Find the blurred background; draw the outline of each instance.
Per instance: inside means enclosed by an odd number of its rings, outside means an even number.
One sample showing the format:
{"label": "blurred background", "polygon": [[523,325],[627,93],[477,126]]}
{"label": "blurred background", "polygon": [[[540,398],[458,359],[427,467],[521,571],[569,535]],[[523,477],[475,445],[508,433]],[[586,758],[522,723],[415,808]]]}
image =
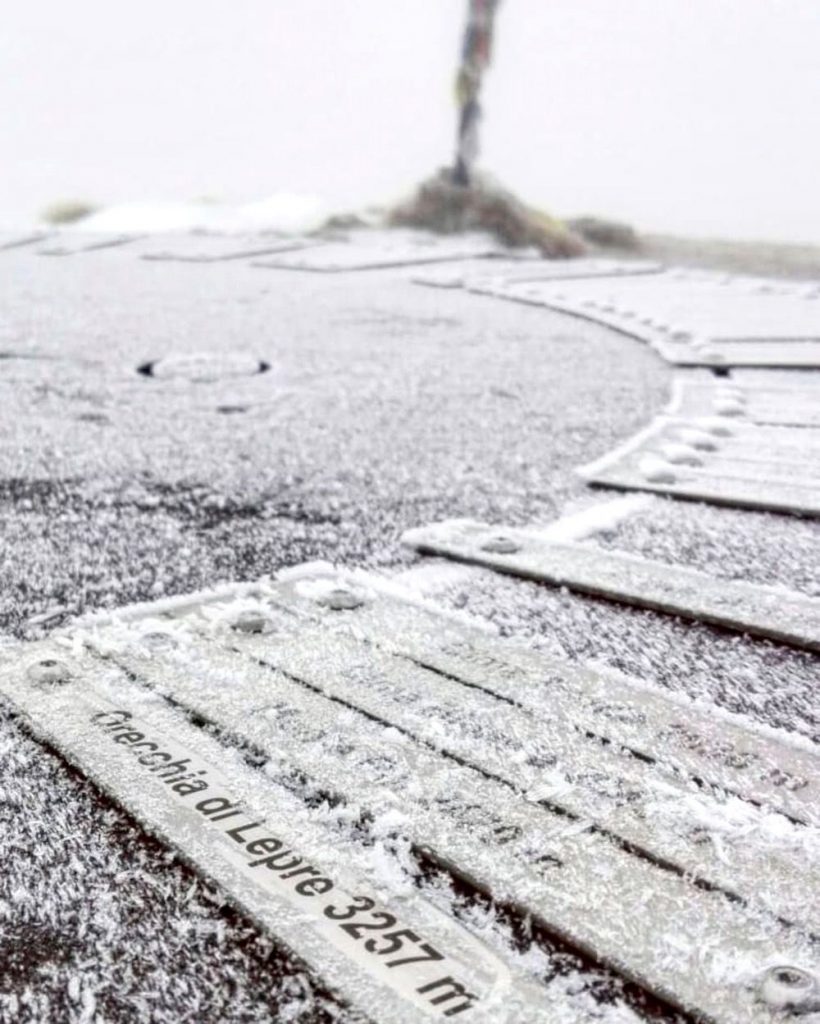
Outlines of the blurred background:
{"label": "blurred background", "polygon": [[[453,157],[455,118],[453,83],[466,0],[145,0],[137,4],[114,4],[107,0],[33,0],[5,5],[0,46],[5,94],[0,110],[0,227],[28,225],[53,201],[76,197],[103,206],[140,203],[110,227],[185,225],[185,203],[204,198],[253,206],[260,220],[298,229],[332,212],[393,201]],[[647,231],[820,243],[820,131],[820,1],[800,0],[503,0],[497,25],[495,61],[485,81],[482,166],[526,199],[560,215],[592,213],[625,220]]]}

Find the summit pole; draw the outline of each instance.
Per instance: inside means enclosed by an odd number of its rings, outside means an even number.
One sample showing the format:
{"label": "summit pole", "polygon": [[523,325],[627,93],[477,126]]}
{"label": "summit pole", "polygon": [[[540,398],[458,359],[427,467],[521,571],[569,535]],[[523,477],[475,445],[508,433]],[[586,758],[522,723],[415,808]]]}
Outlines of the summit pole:
{"label": "summit pole", "polygon": [[456,156],[453,178],[454,183],[467,187],[471,184],[472,169],[479,151],[478,127],[481,115],[480,96],[483,75],[491,60],[493,34],[496,12],[502,0],[468,0],[468,14],[461,56],[461,61],[456,80],[456,95],[459,111]]}

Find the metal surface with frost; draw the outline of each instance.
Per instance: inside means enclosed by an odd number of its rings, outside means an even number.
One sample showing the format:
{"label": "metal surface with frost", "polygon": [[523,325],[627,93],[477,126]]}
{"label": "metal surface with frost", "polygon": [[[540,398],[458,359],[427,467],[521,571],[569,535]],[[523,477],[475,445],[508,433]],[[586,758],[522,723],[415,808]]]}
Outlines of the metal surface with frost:
{"label": "metal surface with frost", "polygon": [[158,247],[155,239],[150,250],[141,254],[141,259],[148,261],[165,262],[213,263],[255,258],[304,249],[317,244],[314,240],[302,239],[273,238],[268,240],[258,234],[246,237],[225,235],[200,235],[192,234],[166,238],[162,247]]}
{"label": "metal surface with frost", "polygon": [[48,247],[37,251],[37,255],[57,257],[76,255],[113,248],[120,248],[131,244],[143,237],[136,234],[100,234],[76,232],[68,234],[59,234],[55,237],[48,239]]}
{"label": "metal surface with frost", "polygon": [[[136,621],[89,641],[145,683],[271,758],[272,769],[336,794],[378,821],[383,815],[392,830],[501,899],[508,901],[674,1005],[717,1021],[734,1021],[739,1011],[748,1021],[770,1021],[773,1015],[756,1001],[755,983],[775,949],[779,958],[811,966],[815,953],[801,930],[783,927],[773,915],[692,885],[690,878],[634,855],[586,819],[541,806],[538,793],[506,785],[495,773],[474,768],[469,757],[495,745],[491,735],[458,737],[465,688],[450,681],[456,700],[448,698],[442,678],[320,624],[313,626],[269,605],[252,612],[228,605],[164,621]],[[505,746],[486,755],[497,773],[523,741],[527,715],[513,711],[507,724],[499,701],[493,701],[485,724],[501,733],[517,716],[520,729]],[[726,976],[723,957],[728,950],[739,961],[732,977]],[[457,738],[458,756],[442,757],[438,750],[451,750],[446,729]],[[676,782],[671,777],[658,789],[658,799],[669,799]],[[715,955],[681,956],[681,947],[702,951],[711,946]],[[595,744],[588,744],[587,770],[599,759]],[[600,771],[596,782],[605,802],[610,798]],[[244,632],[250,620],[267,632]],[[546,772],[535,766],[529,781]],[[246,624],[232,631],[230,621]]]}
{"label": "metal surface with frost", "polygon": [[[795,645],[813,651],[820,651],[820,601],[793,591],[716,578],[698,570],[648,560],[631,554],[584,545],[547,541],[535,531],[459,520],[421,527],[405,534],[405,542],[420,551],[489,567],[509,574],[688,618]],[[506,544],[511,551],[498,550]]]}
{"label": "metal surface with frost", "polygon": [[[413,601],[410,595],[378,578],[357,573],[353,578],[318,574],[304,582],[281,581],[265,591],[268,599],[310,618],[322,617],[384,648],[498,696],[508,702],[553,716],[575,731],[602,739],[616,750],[621,746],[643,758],[670,766],[678,772],[804,822],[820,826],[820,789],[817,751],[789,735],[756,727],[734,715],[660,690],[618,673],[595,670],[499,639],[493,633]],[[328,613],[309,594],[309,588],[330,588],[339,584],[366,592],[369,598],[356,608]]]}
{"label": "metal surface with frost", "polygon": [[[751,1020],[770,1017],[749,994],[762,961],[759,957],[739,988],[720,992],[707,964],[668,965],[668,944],[654,923],[664,921],[693,949],[714,944],[716,933],[741,946],[747,963],[754,941],[804,963],[812,954],[797,930],[783,930],[774,917],[782,894],[793,885],[793,906],[804,900],[808,882],[796,862],[774,868],[782,850],[760,859],[756,910],[693,886],[687,874],[661,865],[596,824],[608,813],[611,826],[641,828],[641,814],[632,814],[631,803],[647,802],[633,759],[607,752],[587,735],[564,743],[565,723],[550,726],[553,710],[539,718],[460,683],[378,650],[366,615],[374,602],[344,591],[339,611],[320,612],[334,579],[317,579],[260,589],[265,597],[248,610],[248,601],[178,608],[166,622],[124,624],[121,631],[91,639],[135,675],[273,758],[279,770],[290,769],[371,812],[376,819],[384,812],[413,841],[501,898],[512,900],[555,930],[678,1005],[699,1008],[719,1020],[733,1020],[740,999]],[[701,816],[676,833],[674,819],[654,822],[656,840],[678,856],[710,842]],[[687,790],[674,776],[657,772],[655,793],[660,804],[685,803]],[[746,854],[733,846],[719,851],[733,866],[723,876],[755,885]],[[402,641],[393,621],[380,632],[384,647]],[[584,759],[568,780],[555,768],[568,758]],[[707,848],[699,860],[714,872],[719,861]],[[449,633],[450,621],[438,615],[438,637]],[[708,801],[689,792],[702,809]],[[140,651],[140,628],[147,642]],[[240,665],[234,652],[246,654]]]}
{"label": "metal surface with frost", "polygon": [[[567,715],[557,687],[511,697],[508,673],[499,673],[498,690],[432,664],[437,654],[467,664],[464,636],[480,639],[505,664],[504,644],[436,612],[406,603],[363,575],[350,584],[329,575],[315,574],[224,595],[141,609],[75,630],[64,650],[94,649],[100,662],[81,654],[68,687],[48,687],[5,672],[3,687],[50,739],[166,838],[179,831],[179,801],[165,810],[154,791],[128,783],[99,742],[71,728],[74,707],[94,692],[119,706],[134,707],[156,732],[177,737],[237,794],[248,793],[247,821],[269,820],[315,863],[328,841],[349,866],[366,856],[354,837],[361,819],[377,835],[400,837],[498,899],[511,904],[670,1004],[716,1022],[776,1020],[757,998],[758,981],[774,960],[814,968],[817,954],[809,937],[818,908],[807,896],[818,865],[800,860],[815,832],[781,819],[762,857],[746,837],[774,818],[748,805],[742,841],[720,843],[705,825],[732,808],[694,783],[585,732]],[[329,973],[323,950],[288,929],[280,907],[263,921],[343,994],[373,1015],[380,987],[349,964]],[[494,1009],[471,1011],[464,1019],[521,1020],[544,1011],[555,992],[515,981],[501,998],[509,1017]],[[339,795],[352,810],[350,834],[324,832],[299,802],[301,794],[316,791]],[[259,909],[223,865],[214,870],[195,826],[185,828],[182,849],[262,919]],[[265,775],[237,766],[229,748],[238,746],[266,756]],[[400,916],[415,926],[426,905],[420,897],[400,907]],[[223,747],[180,718],[179,710],[223,736]],[[44,646],[38,660],[73,657]],[[406,1019],[382,1008],[375,1019]],[[435,945],[447,950],[450,932]],[[784,925],[785,913],[801,926]]]}
{"label": "metal surface with frost", "polygon": [[664,415],[655,418],[649,426],[611,453],[579,469],[579,474],[591,484],[626,490],[640,490],[731,506],[815,517],[820,516],[820,430],[782,426],[763,426],[724,417],[716,423],[714,417],[676,418]]}
{"label": "metal surface with frost", "polygon": [[673,395],[667,410],[669,415],[687,418],[698,417],[726,417],[728,426],[730,421],[768,426],[820,428],[820,380],[803,374],[790,388],[783,382],[767,383],[765,378],[759,382],[746,378],[740,381],[733,378],[724,384],[699,380],[678,379],[673,382]]}
{"label": "metal surface with frost", "polygon": [[[550,1005],[543,991],[523,977],[514,977],[501,959],[462,927],[416,895],[383,896],[362,871],[337,863],[338,833],[320,814],[311,814],[298,799],[242,763],[241,758],[192,725],[166,702],[87,649],[50,642],[4,649],[0,661],[0,692],[15,704],[37,734],[50,743],[151,830],[176,847],[190,863],[220,884],[255,920],[282,940],[345,998],[372,1019],[405,1022],[450,1018],[484,1022],[542,1020]],[[378,948],[369,950],[362,932],[390,939],[385,930],[410,924],[416,940],[433,939],[440,954],[436,960],[427,955],[395,972]],[[222,803],[216,812],[199,810],[191,799],[176,794],[149,760],[165,755],[166,772],[178,758],[185,779],[205,777],[207,796]],[[296,860],[276,871],[264,858],[285,849]],[[357,916],[346,911],[357,905],[366,918],[358,934],[343,923]],[[268,847],[247,853],[253,831],[269,838]],[[303,886],[316,890],[320,880],[332,881],[332,887],[306,893]]]}
{"label": "metal surface with frost", "polygon": [[600,258],[579,258],[570,260],[528,259],[511,260],[495,259],[490,263],[482,266],[471,264],[444,270],[425,271],[413,276],[413,282],[433,287],[448,288],[464,288],[477,294],[494,295],[508,285],[517,282],[568,280],[579,278],[609,277],[660,272],[663,268],[661,264],[652,261],[630,260],[616,260]]}
{"label": "metal surface with frost", "polygon": [[663,273],[560,282],[498,282],[489,290],[493,295],[529,304],[541,305],[605,325],[649,343],[667,360],[681,366],[703,366],[820,367],[820,293],[815,286],[804,286],[704,272],[670,270]]}
{"label": "metal surface with frost", "polygon": [[14,235],[8,236],[5,232],[0,237],[0,252],[15,250],[35,245],[44,241],[51,237],[53,233],[49,231],[39,231],[20,235]]}
{"label": "metal surface with frost", "polygon": [[[787,919],[812,927],[813,915],[805,900],[806,885],[820,885],[820,865],[813,865],[786,848],[773,845],[765,862],[744,847],[731,847],[731,871],[720,857],[720,852],[686,821],[687,802],[694,798],[696,788],[629,755],[605,750],[596,742],[558,726],[553,717],[514,709],[484,695],[475,697],[481,719],[495,719],[487,746],[498,745],[498,730],[506,725],[512,737],[495,755],[481,750],[475,739],[440,747],[452,756],[444,761],[423,746],[436,743],[435,737],[401,712],[402,694],[437,689],[453,715],[463,701],[464,690],[450,681],[441,684],[424,668],[370,652],[348,639],[273,615],[277,649],[265,656],[258,641],[230,636],[227,644],[244,652],[249,647],[266,663],[283,667],[275,676],[252,662],[239,666],[233,656],[204,640],[175,632],[173,656],[141,651],[138,641],[116,657],[128,671],[235,733],[250,729],[254,744],[270,753],[280,749],[270,728],[303,719],[302,741],[312,736],[317,746],[310,752],[295,748],[287,754],[290,762],[356,803],[364,800],[369,784],[373,784],[372,812],[383,803],[388,782],[395,793],[406,791],[408,762],[417,781],[443,777],[441,793],[472,790],[485,815],[498,817],[510,800],[499,781],[527,793],[523,814],[534,828],[543,816],[527,804],[542,802],[569,817],[594,823],[599,831],[647,851],[653,859],[678,866],[680,873],[703,879]],[[375,765],[388,765],[395,758],[397,739],[383,737],[385,722],[423,744],[405,764],[402,786],[378,773],[378,781],[358,772],[354,786],[347,785],[355,759],[347,754],[334,760],[332,748],[325,741],[340,710],[293,681],[292,677],[374,717],[378,710],[357,690],[346,693],[336,678],[346,664],[394,683],[392,697],[382,697],[381,725],[362,717],[345,720],[344,748],[360,740]],[[293,645],[303,640],[334,666],[323,676],[294,662]],[[267,690],[277,697],[268,723],[248,724],[248,711]],[[466,852],[460,859],[461,872],[475,877],[476,850],[465,832]],[[510,871],[490,862],[484,885],[493,890]],[[698,795],[701,812],[717,820],[724,810],[718,801]],[[526,752],[527,760],[519,770],[499,768],[499,758],[520,759]],[[810,834],[783,821],[782,826],[794,841]],[[763,821],[758,811],[749,808],[747,825]],[[167,682],[178,679],[183,668],[193,677],[188,684]],[[430,845],[430,833],[415,835],[417,843]],[[441,707],[429,708],[431,721],[441,716]],[[319,737],[307,726],[325,722]],[[543,824],[555,825],[554,812],[549,810]],[[223,701],[219,694],[228,686],[230,697]],[[479,775],[456,766],[474,766]],[[448,862],[458,864],[459,858],[447,854]],[[410,741],[399,743],[407,755]],[[681,814],[682,827],[672,819]],[[563,773],[566,785],[555,781]],[[461,715],[469,725],[470,712]]]}
{"label": "metal surface with frost", "polygon": [[257,261],[253,265],[258,267],[328,273],[384,269],[454,261],[491,256],[500,251],[498,246],[488,240],[450,240],[418,233],[374,231],[357,232],[351,241],[327,241],[304,252],[294,252],[272,259]]}

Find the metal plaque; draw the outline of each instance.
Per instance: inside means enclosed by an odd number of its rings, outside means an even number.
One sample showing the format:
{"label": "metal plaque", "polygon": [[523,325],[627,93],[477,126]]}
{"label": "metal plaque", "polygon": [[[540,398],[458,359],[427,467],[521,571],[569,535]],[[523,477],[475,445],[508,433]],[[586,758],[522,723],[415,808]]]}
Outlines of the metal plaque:
{"label": "metal plaque", "polygon": [[783,427],[742,425],[726,417],[717,425],[711,417],[682,420],[661,415],[647,428],[611,453],[578,471],[589,483],[629,490],[642,490],[732,506],[813,516],[820,516],[820,463],[816,457],[820,449],[820,431]]}
{"label": "metal plaque", "polygon": [[45,256],[67,256],[81,254],[100,250],[123,247],[137,240],[143,236],[131,234],[101,235],[77,232],[70,235],[60,235],[46,248],[38,250],[38,255]]}
{"label": "metal plaque", "polygon": [[506,573],[695,620],[783,642],[820,652],[820,600],[796,592],[717,578],[694,569],[648,560],[639,556],[580,544],[558,543],[546,540],[533,530],[492,526],[461,520],[419,528],[406,534],[406,542],[418,550],[492,568]]}
{"label": "metal plaque", "polygon": [[678,378],[673,383],[673,396],[666,411],[671,416],[685,418],[706,417],[723,418],[726,435],[732,436],[732,423],[783,427],[820,428],[820,381],[797,380],[793,386],[756,384],[746,379],[739,382],[732,379],[723,383],[690,380]]}
{"label": "metal plaque", "polygon": [[7,237],[4,233],[0,238],[0,252],[5,251],[9,251],[34,245],[42,242],[53,236],[53,232],[41,231],[19,236],[14,235]]}
{"label": "metal plaque", "polygon": [[685,366],[776,366],[820,367],[820,310],[815,295],[800,287],[692,271],[671,270],[661,273],[560,282],[540,281],[499,283],[492,293],[519,302],[544,306],[605,325],[649,343],[668,361]]}
{"label": "metal plaque", "polygon": [[[410,593],[374,576],[358,574],[351,581],[344,576],[316,573],[305,580],[277,582],[265,591],[268,599],[315,620],[318,616],[351,630],[380,646],[547,717],[557,717],[580,733],[601,738],[614,750],[623,747],[653,762],[669,765],[679,772],[804,822],[820,825],[820,788],[817,751],[805,741],[755,727],[738,716],[667,692],[619,673],[596,670],[498,639],[493,633],[419,603]],[[329,610],[322,595],[333,595],[339,586],[363,597],[353,608]]]}
{"label": "metal plaque", "polygon": [[492,256],[499,251],[499,247],[481,236],[473,238],[450,240],[420,232],[404,231],[374,231],[356,231],[348,241],[329,241],[302,252],[295,252],[257,262],[254,266],[283,269],[331,273],[335,272],[372,270],[465,260],[471,258]]}
{"label": "metal plaque", "polygon": [[308,811],[300,800],[252,769],[145,687],[131,681],[108,660],[92,657],[89,651],[47,642],[3,650],[0,665],[0,691],[21,710],[33,728],[153,831],[175,846],[183,856],[224,888],[259,923],[280,938],[344,997],[375,1020],[417,1021],[450,1018],[481,1022],[541,1020],[546,1009],[533,1004],[534,986],[522,978],[513,979],[507,966],[479,940],[419,897],[384,899],[365,875],[349,870],[356,855],[340,860],[338,832]]}
{"label": "metal plaque", "polygon": [[[782,928],[774,916],[750,913],[719,894],[694,887],[684,873],[671,872],[628,850],[586,817],[556,812],[543,805],[547,789],[560,804],[560,770],[547,766],[549,743],[527,744],[527,716],[511,709],[519,724],[502,717],[503,705],[475,691],[469,696],[492,710],[484,716],[465,701],[465,688],[451,682],[452,694],[443,688],[444,679],[324,625],[313,626],[267,603],[251,608],[217,606],[162,622],[134,622],[89,641],[138,679],[271,757],[268,773],[289,772],[368,811],[377,825],[382,818],[396,832],[504,899],[511,899],[552,928],[678,1006],[724,1022],[740,1011],[751,1020],[771,1020],[754,995],[754,979],[764,971],[772,946],[785,961],[811,965],[809,946],[798,930]],[[608,775],[588,743],[586,764],[576,765],[577,783],[600,795],[599,804],[626,805],[637,798],[624,781]],[[668,958],[677,943],[693,950],[716,944],[742,954],[745,966],[730,982],[706,956]],[[500,780],[507,758],[516,772],[515,749],[543,759],[529,774],[527,790]],[[662,803],[668,801],[676,783],[670,777],[653,795]],[[477,770],[471,762],[483,760],[488,770]],[[457,757],[438,753],[455,749]]]}
{"label": "metal plaque", "polygon": [[[145,823],[226,888],[260,922],[373,1019],[414,1020],[425,1015],[480,1021],[537,1021],[559,1013],[585,1019],[560,986],[534,984],[417,892],[373,883],[372,850],[385,842],[417,851],[543,925],[672,1005],[715,1023],[776,1021],[760,992],[773,962],[813,973],[817,956],[808,935],[817,931],[818,866],[810,853],[817,831],[775,812],[810,821],[817,809],[813,783],[794,773],[817,767],[811,752],[741,727],[734,718],[668,699],[654,691],[508,644],[477,625],[415,601],[389,580],[317,569],[270,581],[98,617],[42,644],[6,649],[0,667],[0,689],[22,709],[35,728]],[[322,808],[340,801],[346,810],[329,818]],[[240,761],[240,750],[253,750],[256,768]],[[712,782],[744,798],[711,791]]]}
{"label": "metal plaque", "polygon": [[299,239],[265,239],[259,236],[248,237],[196,235],[184,235],[164,240],[165,247],[140,254],[143,260],[159,262],[181,262],[204,263],[223,262],[255,258],[303,249],[317,243]]}

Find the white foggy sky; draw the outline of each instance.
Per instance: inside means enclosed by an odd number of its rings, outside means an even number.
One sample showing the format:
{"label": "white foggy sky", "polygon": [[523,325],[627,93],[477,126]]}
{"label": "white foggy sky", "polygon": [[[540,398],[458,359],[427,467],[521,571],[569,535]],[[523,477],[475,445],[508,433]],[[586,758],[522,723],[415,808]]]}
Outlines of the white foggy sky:
{"label": "white foggy sky", "polygon": [[[4,97],[0,106],[0,224],[22,223],[55,198],[78,196],[104,203],[149,200],[186,200],[209,193],[235,202],[258,199],[280,190],[320,194],[333,208],[394,198],[452,156],[454,121],[452,82],[466,0],[144,0],[130,5],[103,0],[29,0],[5,5],[0,45]],[[499,14],[496,59],[486,82],[483,165],[524,196],[560,214],[592,212],[628,219],[639,226],[695,234],[779,238],[820,242],[820,0],[504,0]]]}

